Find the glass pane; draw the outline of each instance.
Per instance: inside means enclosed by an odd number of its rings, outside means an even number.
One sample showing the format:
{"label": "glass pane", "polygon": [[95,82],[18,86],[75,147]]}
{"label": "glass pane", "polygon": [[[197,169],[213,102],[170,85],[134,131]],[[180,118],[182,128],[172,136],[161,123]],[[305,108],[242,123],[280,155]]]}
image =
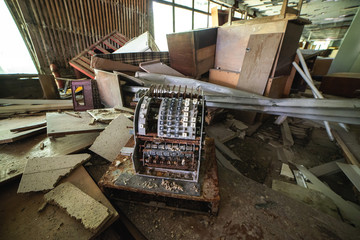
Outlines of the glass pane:
{"label": "glass pane", "polygon": [[0,74],[7,74],[22,73],[37,74],[37,71],[31,57],[29,52],[21,35],[4,1],[0,0],[0,31],[2,35],[0,39],[0,45],[3,47],[0,47]]}
{"label": "glass pane", "polygon": [[239,19],[243,19],[243,14],[240,13],[235,11],[234,16],[234,17]]}
{"label": "glass pane", "polygon": [[155,41],[157,45],[161,51],[167,51],[168,49],[167,43],[166,34],[174,32],[173,31],[173,25],[172,6],[162,4],[155,2],[153,2],[153,7],[154,29],[154,35]]}
{"label": "glass pane", "polygon": [[218,7],[216,8],[221,9],[221,5],[211,2],[210,3],[210,11],[211,13],[211,9],[214,7]]}
{"label": "glass pane", "polygon": [[181,32],[188,31],[192,30],[192,11],[176,7],[175,10],[175,32]]}
{"label": "glass pane", "polygon": [[207,28],[207,24],[208,16],[204,14],[198,13],[195,12],[194,19],[194,29],[203,28]]}
{"label": "glass pane", "polygon": [[192,8],[192,0],[175,0],[175,3],[181,5],[186,6]]}
{"label": "glass pane", "polygon": [[205,11],[203,12],[208,12],[208,2],[210,1],[206,0],[195,0],[194,4],[194,8],[200,10]]}

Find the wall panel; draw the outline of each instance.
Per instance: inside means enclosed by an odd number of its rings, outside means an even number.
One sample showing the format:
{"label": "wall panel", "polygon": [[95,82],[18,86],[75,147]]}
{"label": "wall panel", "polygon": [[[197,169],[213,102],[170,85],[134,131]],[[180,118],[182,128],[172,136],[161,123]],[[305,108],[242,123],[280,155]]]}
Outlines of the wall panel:
{"label": "wall panel", "polygon": [[149,4],[148,0],[5,0],[10,10],[31,54],[39,73],[50,73],[50,64],[54,63],[61,69],[70,68],[68,62],[79,53],[108,34],[116,30],[130,39],[139,35],[142,33],[151,29],[150,22],[148,18]]}

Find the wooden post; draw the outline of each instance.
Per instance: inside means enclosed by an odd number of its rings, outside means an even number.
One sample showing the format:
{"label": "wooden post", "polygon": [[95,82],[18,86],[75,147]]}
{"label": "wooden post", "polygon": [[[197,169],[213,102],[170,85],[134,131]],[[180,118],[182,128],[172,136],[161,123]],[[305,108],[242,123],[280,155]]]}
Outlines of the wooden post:
{"label": "wooden post", "polygon": [[280,16],[284,18],[286,17],[286,12],[288,4],[288,0],[284,0],[283,3],[280,13]]}

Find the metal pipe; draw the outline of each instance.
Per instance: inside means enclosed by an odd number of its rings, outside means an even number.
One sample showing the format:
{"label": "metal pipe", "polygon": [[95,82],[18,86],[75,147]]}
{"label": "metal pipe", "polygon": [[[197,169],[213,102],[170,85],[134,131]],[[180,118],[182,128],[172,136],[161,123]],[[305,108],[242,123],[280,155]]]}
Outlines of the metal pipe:
{"label": "metal pipe", "polygon": [[[306,63],[300,50],[301,49],[297,49],[297,54],[298,56],[303,69],[304,69],[305,73],[310,81],[311,81],[312,85],[314,85],[314,83],[310,73],[307,67]],[[323,95],[319,92],[315,93],[317,92],[312,91],[314,95],[315,99],[316,98],[324,99]],[[340,127],[341,127],[346,131],[348,132],[348,126],[342,123],[338,123]]]}
{"label": "metal pipe", "polygon": [[[318,90],[314,85],[312,81],[309,79],[308,78],[295,61],[292,64],[307,83],[311,89],[313,93],[315,98],[318,98],[321,94]],[[333,141],[334,141],[334,138],[331,132],[331,129],[328,121],[324,121],[325,128],[330,140]],[[307,67],[304,68],[307,69]],[[301,53],[300,55],[302,56]]]}

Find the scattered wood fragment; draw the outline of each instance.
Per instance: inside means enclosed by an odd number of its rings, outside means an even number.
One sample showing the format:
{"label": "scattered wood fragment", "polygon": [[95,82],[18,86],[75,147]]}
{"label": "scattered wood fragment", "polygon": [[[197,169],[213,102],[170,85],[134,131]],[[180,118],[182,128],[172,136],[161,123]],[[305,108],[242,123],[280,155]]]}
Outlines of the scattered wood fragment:
{"label": "scattered wood fragment", "polygon": [[305,178],[301,172],[297,170],[294,170],[293,172],[298,186],[300,186],[304,188],[308,188],[308,184],[305,179]]}
{"label": "scattered wood fragment", "polygon": [[120,108],[113,108],[97,109],[87,110],[88,113],[98,122],[109,123],[120,115],[124,115],[129,118],[133,116],[134,111],[135,110],[123,107],[122,107]]}
{"label": "scattered wood fragment", "polygon": [[278,116],[274,123],[278,125],[281,125],[287,118],[287,116],[285,115],[282,115]]}
{"label": "scattered wood fragment", "polygon": [[8,130],[0,130],[0,144],[9,143],[13,142],[35,135],[45,132],[46,132],[46,127],[42,127],[40,128],[32,129],[20,132],[11,132]]}
{"label": "scattered wood fragment", "polygon": [[219,150],[215,150],[216,152],[216,157],[217,159],[220,163],[222,165],[226,168],[233,172],[241,175],[241,173],[233,166]]}
{"label": "scattered wood fragment", "polygon": [[282,163],[282,165],[280,175],[286,177],[290,179],[294,179],[294,175],[290,168],[288,164],[286,164]]}
{"label": "scattered wood fragment", "polygon": [[46,111],[55,110],[62,110],[73,109],[73,107],[72,103],[70,104],[65,103],[63,104],[57,104],[37,105],[17,105],[0,107],[0,114],[13,114],[17,113],[34,112]]}
{"label": "scattered wood fragment", "polygon": [[292,136],[291,131],[289,127],[288,122],[286,120],[282,123],[281,127],[281,131],[282,135],[283,143],[285,146],[290,146],[294,145],[294,141]]}
{"label": "scattered wood fragment", "polygon": [[119,115],[116,119],[113,120],[97,138],[93,144],[90,148],[90,150],[102,157],[111,162],[114,161],[119,154],[121,150],[125,145],[128,141],[131,136],[132,136],[129,132],[128,126],[132,126],[134,124],[130,120],[123,115]]}
{"label": "scattered wood fragment", "polygon": [[9,130],[12,132],[19,132],[28,130],[42,127],[46,126],[46,121],[42,121],[42,122],[35,123],[24,126],[11,129]]}
{"label": "scattered wood fragment", "polygon": [[274,179],[272,183],[272,188],[276,191],[280,192],[291,198],[304,203],[314,208],[334,217],[340,220],[342,220],[338,213],[337,207],[333,201],[322,193],[314,190],[304,188],[297,185],[292,184]]}
{"label": "scattered wood fragment", "polygon": [[344,154],[346,159],[352,164],[357,166],[360,167],[359,159],[360,157],[360,148],[359,144],[354,137],[347,133],[343,130],[335,130],[337,131],[332,131],[333,134],[335,139],[341,148]]}
{"label": "scattered wood fragment", "polygon": [[185,77],[183,74],[170,67],[165,64],[164,64],[158,60],[150,60],[152,61],[143,62],[139,64],[140,68],[146,72],[150,73],[154,73],[167,75],[174,76]]}
{"label": "scattered wood fragment", "polygon": [[44,195],[45,200],[49,203],[56,205],[64,209],[72,217],[76,219],[81,221],[85,228],[95,232],[97,230],[108,220],[111,216],[107,207],[97,201],[82,191],[69,182],[66,182],[61,184],[54,189],[48,193]]}
{"label": "scattered wood fragment", "polygon": [[210,133],[211,134],[207,133],[208,136],[214,139],[215,144],[216,148],[217,148],[222,152],[232,159],[235,160],[241,161],[241,159],[235,154],[226,146],[222,143],[214,136]]}
{"label": "scattered wood fragment", "polygon": [[[93,133],[87,133],[70,135],[59,138],[50,138],[43,135],[36,138],[29,139],[11,144],[3,145],[0,152],[0,157],[1,161],[0,168],[0,183],[19,177],[22,175],[28,159],[39,157],[50,157],[74,153],[89,147],[94,141],[99,134],[97,131]],[[45,148],[41,151],[41,144],[44,144]],[[22,148],[22,151],[17,150]]]}
{"label": "scattered wood fragment", "polygon": [[219,123],[206,127],[206,130],[210,135],[215,137],[222,143],[229,141],[237,137],[238,135],[238,133],[228,128],[223,124],[222,123]]}
{"label": "scattered wood fragment", "polygon": [[252,136],[262,124],[262,122],[256,122],[255,124],[249,125],[247,130],[246,131],[246,135],[248,136]]}
{"label": "scattered wood fragment", "polygon": [[328,197],[333,200],[340,210],[342,216],[358,227],[360,226],[360,211],[352,205],[350,204],[346,201],[340,196],[333,191],[308,170],[303,166],[297,165],[297,167],[311,182],[316,189],[321,192]]}
{"label": "scattered wood fragment", "polygon": [[338,162],[336,163],[338,166],[344,173],[354,185],[357,189],[359,192],[360,190],[360,169],[358,166],[349,164],[341,163]]}
{"label": "scattered wood fragment", "polygon": [[27,163],[19,185],[18,193],[21,193],[43,191],[52,189],[59,180],[88,159],[92,156],[88,154],[78,154],[76,155],[68,155],[62,156],[41,158],[37,158],[29,159]]}
{"label": "scattered wood fragment", "polygon": [[72,105],[72,100],[64,100],[40,99],[9,99],[1,98],[0,100],[0,104],[9,104],[26,105],[30,105],[28,104],[35,105],[40,105],[57,104],[65,104]]}
{"label": "scattered wood fragment", "polygon": [[309,171],[318,177],[326,175],[330,175],[335,173],[340,172],[340,168],[338,167],[337,162],[345,162],[345,159],[341,158],[343,159],[340,159],[323,164],[309,169]]}
{"label": "scattered wood fragment", "polygon": [[64,113],[46,113],[47,127],[47,132],[48,136],[62,136],[68,134],[74,134],[101,131],[108,125],[103,123],[96,123],[93,125],[88,125],[92,118],[88,113],[84,112],[79,112],[79,116],[82,118],[74,118],[74,117]]}
{"label": "scattered wood fragment", "polygon": [[134,150],[134,148],[132,147],[122,147],[120,152],[121,154],[122,155],[127,156],[131,156]]}
{"label": "scattered wood fragment", "polygon": [[[24,194],[17,194],[18,182],[12,181],[7,184],[2,186],[0,197],[0,213],[1,223],[0,230],[2,239],[67,239],[71,239],[84,240],[93,239],[118,219],[118,214],[107,198],[106,198],[97,185],[82,165],[76,168],[69,176],[63,179],[60,183],[69,182],[91,197],[105,206],[110,210],[111,217],[98,231],[92,232],[84,227],[81,222],[69,216],[66,212],[56,206],[49,204],[44,208],[42,212],[38,212],[44,202],[44,194],[40,192]],[[41,231],[38,230],[40,226]]]}
{"label": "scattered wood fragment", "polygon": [[76,112],[71,112],[65,111],[64,113],[70,116],[77,117],[78,118],[82,118],[81,115],[80,115]]}

